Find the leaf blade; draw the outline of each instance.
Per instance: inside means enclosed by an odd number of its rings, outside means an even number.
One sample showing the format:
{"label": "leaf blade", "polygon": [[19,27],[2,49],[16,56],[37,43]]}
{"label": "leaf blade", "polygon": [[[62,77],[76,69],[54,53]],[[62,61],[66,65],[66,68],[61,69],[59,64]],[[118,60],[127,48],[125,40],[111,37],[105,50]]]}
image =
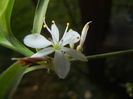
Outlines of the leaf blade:
{"label": "leaf blade", "polygon": [[4,72],[0,75],[0,90],[2,90],[0,93],[0,99],[7,99],[11,97],[20,81],[22,78],[24,74],[24,72],[26,68],[27,67],[22,66],[22,64],[21,64],[17,62],[17,63],[14,64],[10,67]]}
{"label": "leaf blade", "polygon": [[[24,55],[29,56],[30,56],[34,53],[31,51],[18,41],[13,34],[11,30],[10,24],[10,20],[13,7],[15,0],[0,0],[0,7],[4,7],[1,9],[0,10],[0,38],[1,38],[0,42],[3,42],[4,39],[6,42],[12,43],[9,45],[13,45],[8,47],[9,48],[10,48],[14,47],[16,50],[17,51]],[[6,46],[8,46],[4,43],[1,43]]]}
{"label": "leaf blade", "polygon": [[32,33],[40,33],[42,28],[43,23],[45,19],[45,16],[47,9],[49,1],[50,0],[39,0],[39,2],[36,9],[34,20],[33,26]]}

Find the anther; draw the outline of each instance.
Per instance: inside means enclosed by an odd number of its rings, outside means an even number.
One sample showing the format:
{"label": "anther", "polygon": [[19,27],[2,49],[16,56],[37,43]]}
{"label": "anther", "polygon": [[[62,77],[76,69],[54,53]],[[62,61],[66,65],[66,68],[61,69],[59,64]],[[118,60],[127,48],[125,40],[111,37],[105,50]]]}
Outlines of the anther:
{"label": "anther", "polygon": [[55,22],[53,19],[52,21],[53,25]]}
{"label": "anther", "polygon": [[42,26],[45,28],[48,26],[45,24]]}
{"label": "anther", "polygon": [[67,26],[71,25],[69,24],[71,23],[67,22]]}
{"label": "anther", "polygon": [[49,37],[48,40],[52,41],[51,40],[53,39]]}

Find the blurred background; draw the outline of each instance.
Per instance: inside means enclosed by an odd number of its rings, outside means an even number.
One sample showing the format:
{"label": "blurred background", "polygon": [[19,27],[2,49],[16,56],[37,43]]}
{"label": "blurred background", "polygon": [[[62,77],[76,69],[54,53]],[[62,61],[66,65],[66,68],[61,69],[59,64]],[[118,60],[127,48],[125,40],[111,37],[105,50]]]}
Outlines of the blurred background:
{"label": "blurred background", "polygon": [[[131,99],[133,96],[133,55],[129,54],[130,55],[122,55],[113,57],[98,59],[89,60],[88,63],[78,62],[73,62],[71,65],[71,70],[67,78],[63,80],[59,79],[55,73],[49,73],[45,70],[41,70],[35,71],[25,75],[14,96],[13,99]],[[85,23],[89,21],[93,21],[90,26],[90,29],[88,33],[84,48],[84,52],[87,56],[102,53],[122,50],[133,49],[133,0],[51,0],[47,11],[46,20],[49,26],[51,24],[51,20],[55,20],[62,34],[66,26],[66,22],[70,22],[70,27],[80,33]],[[33,21],[35,8],[38,0],[16,0],[12,16],[12,29],[16,37],[22,42],[25,35],[29,34],[31,32]],[[0,56],[0,72],[4,71],[8,66],[14,62],[10,59],[13,57],[23,57],[23,56],[9,49],[0,46],[1,55]],[[45,33],[45,30],[41,31]]]}

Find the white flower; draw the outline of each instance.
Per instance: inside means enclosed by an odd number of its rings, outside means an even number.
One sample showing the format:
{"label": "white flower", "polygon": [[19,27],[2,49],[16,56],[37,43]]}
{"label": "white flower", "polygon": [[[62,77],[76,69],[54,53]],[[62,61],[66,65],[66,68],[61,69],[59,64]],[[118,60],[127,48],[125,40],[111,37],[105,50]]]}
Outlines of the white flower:
{"label": "white flower", "polygon": [[70,45],[72,45],[76,43],[80,40],[80,34],[73,30],[72,29],[68,31],[69,22],[68,24],[67,22],[67,26],[64,33],[64,34],[60,41],[59,38],[59,31],[54,21],[52,21],[53,24],[51,26],[51,30],[45,23],[45,26],[50,33],[52,37],[52,39],[51,41],[47,39],[42,35],[38,33],[34,34],[27,35],[24,39],[24,44],[32,48],[44,48],[42,49],[30,57],[41,57],[46,56],[54,52],[55,52],[53,63],[53,66],[55,71],[60,78],[65,78],[68,73],[70,70],[70,62],[68,58],[65,54],[66,53],[73,57],[74,58],[78,60],[85,61],[87,61],[87,59],[82,53],[70,48],[64,47],[69,44]]}

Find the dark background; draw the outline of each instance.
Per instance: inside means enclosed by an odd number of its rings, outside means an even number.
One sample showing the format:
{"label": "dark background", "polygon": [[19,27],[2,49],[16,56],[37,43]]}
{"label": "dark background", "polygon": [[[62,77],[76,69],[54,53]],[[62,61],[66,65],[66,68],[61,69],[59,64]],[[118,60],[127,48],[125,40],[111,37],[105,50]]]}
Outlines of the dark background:
{"label": "dark background", "polygon": [[[71,71],[69,75],[68,75],[66,79],[62,80],[57,77],[55,73],[49,73],[45,70],[41,70],[35,71],[25,75],[16,93],[15,94],[13,99],[131,99],[132,94],[133,82],[133,55],[124,55],[106,58],[89,60],[88,63],[78,62],[71,64]],[[46,17],[46,20],[49,25],[51,24],[51,20],[55,20],[62,34],[65,28],[66,22],[70,22],[70,27],[80,33],[85,23],[89,21],[93,21],[90,26],[90,29],[88,33],[84,48],[84,52],[87,56],[96,54],[100,53],[116,51],[129,49],[133,49],[133,0],[50,0],[50,2]],[[16,0],[13,12],[12,19],[12,29],[16,37],[22,42],[25,35],[29,34],[31,32],[34,15],[35,8],[38,0]],[[0,57],[0,73],[13,63],[10,58],[15,57],[23,57],[18,53],[14,52],[6,48],[0,47],[1,54]]]}

